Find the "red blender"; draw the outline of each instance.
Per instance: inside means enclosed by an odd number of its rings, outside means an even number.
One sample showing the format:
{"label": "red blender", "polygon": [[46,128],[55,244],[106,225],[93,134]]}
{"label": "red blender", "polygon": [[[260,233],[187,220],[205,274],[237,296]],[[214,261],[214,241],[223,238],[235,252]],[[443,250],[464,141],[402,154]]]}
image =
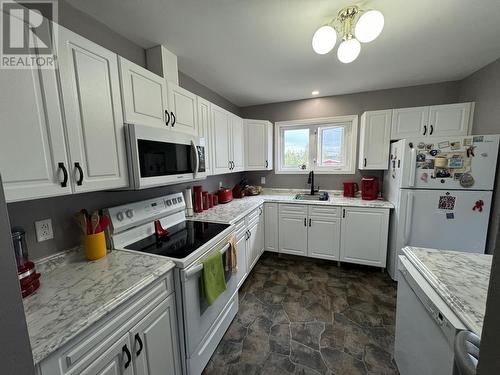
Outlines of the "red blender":
{"label": "red blender", "polygon": [[22,296],[24,298],[30,295],[40,287],[40,273],[36,272],[34,263],[28,260],[28,253],[25,236],[26,235],[25,230],[19,227],[12,228],[11,233],[18,271],[18,276],[21,288]]}

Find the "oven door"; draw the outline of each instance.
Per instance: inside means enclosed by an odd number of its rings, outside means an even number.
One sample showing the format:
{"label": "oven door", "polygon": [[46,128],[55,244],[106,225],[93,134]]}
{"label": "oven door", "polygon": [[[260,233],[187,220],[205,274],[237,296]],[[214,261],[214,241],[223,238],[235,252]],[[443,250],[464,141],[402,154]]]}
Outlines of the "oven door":
{"label": "oven door", "polygon": [[[225,272],[226,284],[226,290],[216,299],[212,305],[208,305],[203,296],[201,288],[201,279],[203,267],[200,259],[188,268],[181,270],[181,277],[183,301],[184,329],[185,327],[186,349],[188,358],[193,357],[201,342],[212,333],[211,329],[230,301],[237,289],[237,276],[230,271]],[[224,265],[230,245],[227,240],[214,247],[212,251],[209,252],[205,255],[209,255],[215,251],[219,251],[223,252],[223,257]]]}
{"label": "oven door", "polygon": [[204,147],[198,146],[199,138],[176,132],[171,130],[133,124],[127,124],[127,131],[128,157],[134,187],[138,189],[190,181],[206,177],[206,174],[199,175],[200,161],[204,163]]}

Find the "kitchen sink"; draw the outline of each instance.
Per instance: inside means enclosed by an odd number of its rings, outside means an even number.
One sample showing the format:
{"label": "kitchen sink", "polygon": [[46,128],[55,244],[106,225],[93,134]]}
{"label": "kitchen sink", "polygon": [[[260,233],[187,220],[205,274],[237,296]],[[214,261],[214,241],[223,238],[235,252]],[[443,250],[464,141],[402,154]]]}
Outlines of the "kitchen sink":
{"label": "kitchen sink", "polygon": [[297,194],[294,199],[297,200],[317,201],[328,201],[329,197],[328,193],[326,192],[321,192],[321,193],[313,195],[307,194]]}

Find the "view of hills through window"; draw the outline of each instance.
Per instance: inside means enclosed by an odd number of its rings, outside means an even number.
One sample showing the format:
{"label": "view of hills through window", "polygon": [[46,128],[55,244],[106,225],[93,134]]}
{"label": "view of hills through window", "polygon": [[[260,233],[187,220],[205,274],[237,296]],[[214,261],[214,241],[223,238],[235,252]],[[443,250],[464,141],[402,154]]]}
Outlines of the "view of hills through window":
{"label": "view of hills through window", "polygon": [[[334,127],[318,127],[318,157],[317,155],[318,164],[322,166],[338,166],[344,164],[342,145],[343,147],[344,128],[336,126]],[[288,129],[284,130],[284,166],[289,168],[294,167],[298,168],[303,165],[309,166],[309,128],[303,129]]]}

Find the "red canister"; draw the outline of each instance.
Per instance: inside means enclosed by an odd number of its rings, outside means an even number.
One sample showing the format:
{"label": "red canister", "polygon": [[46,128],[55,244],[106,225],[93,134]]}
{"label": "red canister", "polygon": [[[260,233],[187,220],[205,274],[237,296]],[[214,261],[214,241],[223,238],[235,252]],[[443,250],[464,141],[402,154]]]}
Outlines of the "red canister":
{"label": "red canister", "polygon": [[212,194],[208,193],[207,198],[208,208],[212,208],[213,206],[213,198]]}
{"label": "red canister", "polygon": [[208,195],[209,195],[207,191],[203,191],[202,193],[203,197],[203,210],[207,210],[209,207],[209,199]]}
{"label": "red canister", "polygon": [[217,206],[218,204],[218,198],[217,193],[216,193],[212,195],[213,205],[213,206]]}
{"label": "red canister", "polygon": [[201,185],[197,185],[193,187],[194,195],[194,212],[199,213],[203,212],[203,202],[202,187]]}

